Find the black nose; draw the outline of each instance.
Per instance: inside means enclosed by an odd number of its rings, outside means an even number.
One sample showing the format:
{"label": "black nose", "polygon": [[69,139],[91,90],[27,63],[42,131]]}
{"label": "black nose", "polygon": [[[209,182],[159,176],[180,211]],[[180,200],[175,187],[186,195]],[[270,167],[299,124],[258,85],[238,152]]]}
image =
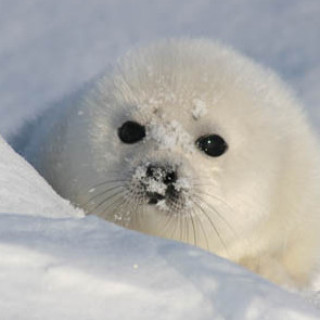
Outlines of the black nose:
{"label": "black nose", "polygon": [[147,177],[153,178],[153,179],[157,181],[161,181],[165,184],[168,185],[176,182],[177,180],[177,173],[173,169],[164,167],[159,165],[157,165],[151,164],[153,165],[148,165],[146,173]]}

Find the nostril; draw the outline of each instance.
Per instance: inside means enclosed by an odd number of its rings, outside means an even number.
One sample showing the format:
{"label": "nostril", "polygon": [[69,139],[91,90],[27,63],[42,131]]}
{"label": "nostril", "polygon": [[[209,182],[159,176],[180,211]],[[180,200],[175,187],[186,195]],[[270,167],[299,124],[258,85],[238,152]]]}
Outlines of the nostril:
{"label": "nostril", "polygon": [[154,176],[155,166],[151,165],[150,164],[147,168],[146,173],[147,177],[152,177]]}
{"label": "nostril", "polygon": [[177,175],[175,171],[172,171],[168,172],[164,178],[163,182],[167,185],[171,183],[173,183],[177,181]]}

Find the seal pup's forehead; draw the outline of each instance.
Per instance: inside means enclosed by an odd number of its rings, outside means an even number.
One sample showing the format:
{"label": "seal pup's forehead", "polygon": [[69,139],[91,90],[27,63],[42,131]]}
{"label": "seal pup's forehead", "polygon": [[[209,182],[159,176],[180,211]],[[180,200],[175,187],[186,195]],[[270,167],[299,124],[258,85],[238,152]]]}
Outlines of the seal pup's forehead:
{"label": "seal pup's forehead", "polygon": [[168,41],[149,47],[133,51],[120,60],[114,74],[114,82],[116,86],[128,99],[135,100],[141,104],[147,104],[156,108],[161,106],[173,104],[185,105],[189,108],[193,100],[197,99],[210,100],[211,97],[216,99],[222,89],[221,85],[223,81],[227,81],[230,88],[230,79],[222,80],[227,76],[227,72],[220,70],[223,64],[215,60],[212,52],[208,52],[208,56],[204,56],[202,50],[190,50],[190,44],[178,43]]}
{"label": "seal pup's forehead", "polygon": [[[176,42],[166,41],[138,50],[134,50],[121,59],[120,59],[113,76],[113,83],[118,95],[117,99],[128,105],[137,105],[146,112],[154,113],[169,112],[179,107],[179,116],[185,116],[199,119],[202,112],[199,108],[201,104],[209,109],[213,108],[217,109],[221,101],[228,105],[228,110],[236,104],[232,100],[248,88],[244,88],[244,79],[248,78],[248,66],[244,58],[234,55],[232,51],[213,43],[204,42],[200,40],[188,41],[181,40]],[[254,84],[248,89],[252,91]],[[249,96],[255,96],[250,92]],[[253,103],[247,103],[249,107]],[[192,109],[193,114],[189,114]]]}
{"label": "seal pup's forehead", "polygon": [[293,108],[288,108],[293,102],[289,91],[285,90],[273,73],[260,67],[232,50],[216,43],[203,40],[182,40],[164,41],[147,47],[131,51],[119,61],[112,75],[106,76],[100,84],[111,105],[117,105],[119,112],[125,112],[128,116],[132,116],[148,121],[153,118],[164,117],[169,121],[174,120],[181,122],[188,129],[192,128],[193,124],[197,123],[197,127],[221,125],[230,128],[236,126],[254,130],[259,126],[267,128],[280,128],[285,130],[288,124],[283,117],[279,117],[279,110],[287,116],[298,111]]}

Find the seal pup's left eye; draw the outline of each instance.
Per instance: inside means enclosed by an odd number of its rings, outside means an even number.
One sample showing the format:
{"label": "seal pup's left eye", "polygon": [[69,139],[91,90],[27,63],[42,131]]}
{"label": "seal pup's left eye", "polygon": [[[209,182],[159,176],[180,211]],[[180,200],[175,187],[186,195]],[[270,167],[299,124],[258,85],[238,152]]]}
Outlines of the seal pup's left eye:
{"label": "seal pup's left eye", "polygon": [[218,135],[214,134],[210,135],[203,136],[197,139],[196,144],[199,149],[204,152],[208,155],[213,157],[217,157],[223,155],[221,154],[225,153],[228,148],[228,146],[224,139]]}
{"label": "seal pup's left eye", "polygon": [[132,121],[127,121],[119,128],[118,129],[118,135],[121,141],[128,144],[132,144],[137,142],[141,140],[145,137],[145,127],[136,122]]}

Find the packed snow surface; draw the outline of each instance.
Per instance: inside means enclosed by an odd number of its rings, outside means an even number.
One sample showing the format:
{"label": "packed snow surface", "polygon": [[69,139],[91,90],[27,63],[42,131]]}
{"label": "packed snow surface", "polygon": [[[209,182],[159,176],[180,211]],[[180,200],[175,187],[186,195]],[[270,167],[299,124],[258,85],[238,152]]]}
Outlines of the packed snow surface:
{"label": "packed snow surface", "polygon": [[5,141],[0,136],[0,213],[9,212],[19,213],[37,216],[68,217],[72,216],[73,211],[76,215],[83,216],[83,213],[79,210],[76,211],[67,201],[60,198],[48,185],[46,181],[23,159],[17,155]]}
{"label": "packed snow surface", "polygon": [[[93,216],[86,217],[55,193],[30,165],[22,159],[1,138],[0,146],[0,318],[5,320],[66,319],[70,320],[111,319],[289,319],[320,319],[320,312],[296,293],[289,293],[229,262],[190,246],[147,236],[123,229]],[[87,1],[65,0],[0,0],[0,132],[6,138],[17,131],[24,123],[80,87],[107,68],[116,58],[131,47],[165,37],[182,36],[204,36],[226,42],[262,63],[276,70],[294,89],[298,96],[307,107],[307,111],[318,131],[320,120],[320,92],[319,88],[320,68],[320,4],[318,0],[260,0],[231,0],[227,1],[191,0],[163,1],[95,0]],[[206,107],[200,100],[194,102],[193,117],[205,117]],[[172,139],[177,128],[172,127]]]}
{"label": "packed snow surface", "polygon": [[1,297],[0,306],[1,314],[7,316],[3,319],[75,319],[79,320],[98,319],[252,319],[319,319],[320,314],[297,296],[290,294],[230,263],[204,252],[185,245],[149,237],[122,229],[92,216],[80,219],[70,218],[51,219],[12,215],[0,215],[0,243],[1,253],[0,274],[1,282],[0,293]]}

